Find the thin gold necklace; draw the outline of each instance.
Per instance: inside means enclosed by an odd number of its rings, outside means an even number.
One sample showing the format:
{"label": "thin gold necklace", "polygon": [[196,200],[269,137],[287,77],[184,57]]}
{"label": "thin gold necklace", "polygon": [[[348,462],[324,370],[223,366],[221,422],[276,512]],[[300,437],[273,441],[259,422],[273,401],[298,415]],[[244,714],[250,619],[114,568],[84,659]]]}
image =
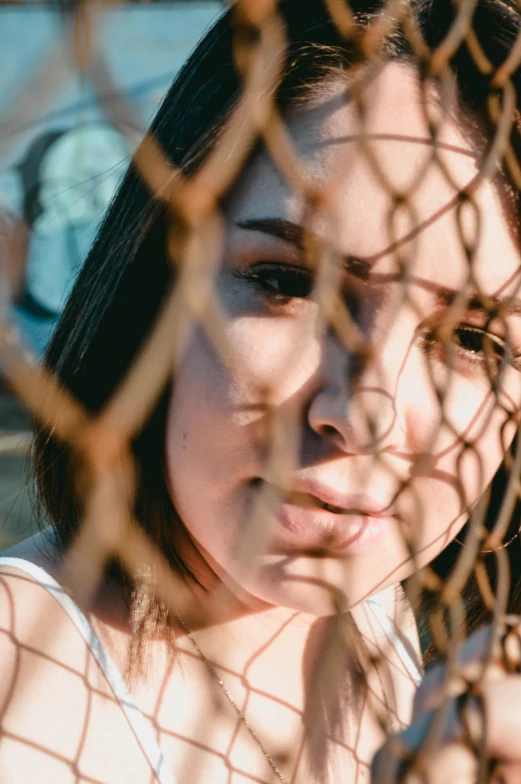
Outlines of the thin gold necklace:
{"label": "thin gold necklace", "polygon": [[[287,779],[267,751],[264,745],[244,714],[233,696],[218,674],[215,667],[206,657],[184,621],[177,615],[177,620],[209,672],[215,679],[249,733],[262,752],[268,763],[280,781],[287,784]],[[361,633],[359,632],[361,640],[367,654],[372,662],[379,681],[386,709],[388,721],[388,729],[392,734],[395,730],[394,723],[392,715],[392,711],[382,677],[376,662],[371,655],[367,644]]]}
{"label": "thin gold necklace", "polygon": [[270,766],[280,781],[288,784],[288,781],[277,765],[267,751],[264,745],[255,731],[248,721],[235,699],[226,686],[220,677],[213,664],[207,659],[189,629],[181,618],[177,615],[177,620],[202,660],[207,669],[216,680],[251,736],[260,749]]}

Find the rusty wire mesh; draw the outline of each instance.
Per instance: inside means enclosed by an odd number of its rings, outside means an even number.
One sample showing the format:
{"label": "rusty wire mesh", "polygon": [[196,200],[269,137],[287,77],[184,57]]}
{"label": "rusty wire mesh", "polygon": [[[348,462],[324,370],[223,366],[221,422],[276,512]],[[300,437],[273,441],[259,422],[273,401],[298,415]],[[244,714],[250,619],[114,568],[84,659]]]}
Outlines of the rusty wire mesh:
{"label": "rusty wire mesh", "polygon": [[[89,606],[110,561],[116,559],[129,576],[152,581],[155,604],[190,627],[221,614],[228,594],[217,592],[195,612],[190,585],[145,533],[133,510],[138,477],[133,443],[161,400],[166,386],[182,362],[195,326],[231,370],[239,361],[228,338],[227,313],[214,284],[226,237],[222,201],[241,174],[252,150],[261,142],[279,174],[303,197],[309,228],[337,197],[338,183],[353,164],[348,154],[338,168],[338,176],[319,186],[303,165],[275,96],[288,44],[283,14],[276,0],[237,0],[229,14],[234,30],[234,56],[242,92],[204,163],[192,173],[173,164],[153,131],[145,134],[133,158],[133,165],[165,217],[166,243],[175,278],[129,368],[109,398],[94,413],[61,382],[60,376],[30,356],[10,322],[5,301],[1,309],[0,358],[3,375],[41,428],[61,448],[65,446],[74,469],[75,490],[82,506],[81,523],[65,555],[59,578],[81,606]],[[414,235],[420,230],[414,196],[434,168],[452,185],[455,195],[452,203],[462,252],[468,262],[468,273],[439,323],[431,322],[431,339],[440,341],[450,361],[455,325],[473,297],[488,314],[482,329],[493,324],[502,331],[502,362],[512,354],[507,319],[514,312],[515,284],[499,306],[491,291],[483,291],[473,268],[481,220],[475,195],[484,182],[501,174],[509,179],[511,195],[521,186],[521,168],[516,141],[521,123],[514,77],[521,65],[521,7],[498,0],[520,34],[497,62],[473,25],[478,0],[453,0],[453,23],[435,48],[429,46],[417,21],[415,0],[389,0],[366,18],[345,0],[323,0],[340,38],[357,51],[356,63],[343,71],[360,124],[356,150],[389,200],[387,257],[392,257],[393,283],[401,292],[396,301],[395,318],[406,305],[424,319],[414,295]],[[445,404],[455,370],[451,367],[441,383],[432,361],[425,363],[438,404],[437,419],[407,480],[396,474],[394,503],[405,497],[415,504],[417,522],[425,515],[422,499],[415,493],[415,477],[428,470],[439,429],[448,428],[458,446],[458,465],[474,455],[475,477],[481,490],[479,500],[463,499],[470,516],[464,543],[451,551],[449,567],[442,573],[427,566],[412,569],[406,592],[414,608],[428,594],[428,617],[421,618],[425,633],[440,658],[448,660],[450,678],[459,676],[457,648],[472,626],[464,587],[470,582],[495,631],[481,668],[470,680],[464,675],[466,693],[478,700],[483,676],[492,659],[502,659],[507,672],[519,665],[509,660],[505,644],[497,654],[497,645],[509,628],[508,615],[515,607],[516,575],[506,549],[519,547],[511,525],[518,497],[521,450],[512,448],[520,401],[505,401],[502,372],[495,371],[497,343],[484,340],[484,366],[488,381],[489,413],[469,438],[446,417]],[[430,134],[430,151],[406,187],[398,189],[382,165],[374,139],[364,131],[367,87],[385,61],[385,44],[398,31],[406,40],[417,63],[425,124]],[[270,479],[256,496],[236,558],[247,572],[254,557],[268,545],[271,529],[265,521],[284,493],[273,488],[289,488],[298,465],[301,433],[293,415],[275,404],[271,388],[256,403],[264,418],[264,473]],[[464,48],[488,88],[484,137],[475,177],[464,186],[455,181],[440,138],[454,101],[453,59]],[[303,254],[316,276],[314,294],[319,312],[318,320],[360,364],[359,375],[375,361],[376,352],[343,294],[341,251],[309,231],[305,238]],[[63,15],[63,48],[72,48],[77,66],[100,96],[119,91],[96,43],[102,16],[97,3],[82,3]],[[477,444],[493,417],[508,476],[501,508],[494,511],[492,528],[484,527],[491,502]],[[32,83],[19,93],[9,115],[23,114],[32,100],[45,103],[61,83],[60,52],[53,52]],[[422,772],[426,750],[444,730],[441,719],[413,754],[396,744],[393,753],[404,758],[400,781],[412,771]],[[133,133],[139,124],[121,92],[118,102],[104,105],[108,120],[123,134]],[[354,644],[340,592],[331,585],[331,609],[339,615],[336,633],[344,645]],[[371,473],[382,459],[374,411],[357,409],[373,439]],[[467,730],[466,741],[479,761],[482,780],[491,774],[484,741]],[[414,531],[403,526],[403,536],[413,565],[417,562]],[[440,104],[436,117],[429,99],[434,79],[439,88]],[[329,695],[334,692],[335,682],[327,671],[317,673]],[[376,656],[366,667],[379,668],[384,660]],[[463,716],[467,703],[462,697],[458,705]],[[485,558],[494,561],[492,579]]]}

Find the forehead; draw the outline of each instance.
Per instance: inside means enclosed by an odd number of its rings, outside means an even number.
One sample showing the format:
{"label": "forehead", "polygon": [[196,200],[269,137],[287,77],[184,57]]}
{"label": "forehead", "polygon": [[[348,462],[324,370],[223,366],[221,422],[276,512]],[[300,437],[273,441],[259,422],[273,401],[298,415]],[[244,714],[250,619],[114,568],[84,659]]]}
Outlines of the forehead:
{"label": "forehead", "polygon": [[[294,112],[286,121],[291,141],[300,160],[314,184],[329,189],[327,208],[314,218],[313,229],[333,243],[343,254],[371,260],[377,273],[396,270],[396,242],[417,275],[458,290],[467,279],[469,267],[462,240],[466,240],[474,250],[473,268],[479,288],[489,294],[513,294],[518,284],[519,254],[495,185],[485,180],[474,190],[473,201],[480,216],[468,205],[458,213],[458,192],[472,183],[479,171],[481,153],[454,118],[443,119],[435,151],[425,113],[421,89],[413,66],[395,63],[386,65],[363,91],[364,120],[344,85],[337,82],[309,107]],[[305,203],[302,194],[295,191],[267,153],[263,151],[256,156],[241,177],[230,200],[228,212],[231,231],[235,223],[258,218],[275,217],[300,223],[304,221]],[[429,117],[442,117],[437,97],[432,89],[427,98]],[[393,193],[405,196],[405,206],[395,211],[392,230]]]}

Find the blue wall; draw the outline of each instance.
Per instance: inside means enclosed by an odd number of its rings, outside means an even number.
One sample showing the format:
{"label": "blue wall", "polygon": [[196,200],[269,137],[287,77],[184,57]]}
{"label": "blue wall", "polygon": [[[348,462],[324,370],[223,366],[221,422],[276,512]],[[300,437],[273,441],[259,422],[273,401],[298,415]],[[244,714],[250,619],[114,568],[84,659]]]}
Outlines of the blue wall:
{"label": "blue wall", "polygon": [[[38,353],[42,352],[87,250],[130,155],[172,79],[200,37],[222,8],[222,3],[192,0],[167,4],[128,4],[99,12],[94,28],[96,44],[113,80],[131,108],[135,129],[124,137],[111,128],[94,88],[89,70],[79,75],[71,49],[71,37],[58,11],[44,6],[5,6],[0,9],[0,259],[2,267],[18,265],[22,281],[12,312],[25,340]],[[103,79],[103,96],[108,105],[114,105],[114,92]]]}

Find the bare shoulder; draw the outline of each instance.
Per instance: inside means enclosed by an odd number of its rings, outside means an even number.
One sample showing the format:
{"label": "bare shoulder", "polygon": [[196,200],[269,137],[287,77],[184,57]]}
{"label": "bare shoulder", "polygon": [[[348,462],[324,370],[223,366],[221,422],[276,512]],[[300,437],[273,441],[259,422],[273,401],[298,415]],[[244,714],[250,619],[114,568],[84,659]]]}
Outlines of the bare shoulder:
{"label": "bare shoulder", "polygon": [[[86,664],[86,645],[59,604],[33,574],[28,574],[16,566],[0,562],[0,780],[16,784],[29,781],[62,783],[76,780],[73,771],[74,751],[80,741],[83,726],[82,717],[87,711]],[[52,568],[52,560],[43,540],[33,538],[2,554],[7,557],[23,559],[50,572]]]}
{"label": "bare shoulder", "polygon": [[[55,621],[63,614],[44,585],[45,581],[39,579],[39,574],[53,575],[54,569],[54,555],[47,539],[39,534],[0,554],[0,631],[3,644],[30,646],[42,645],[44,650],[48,644],[47,635],[42,630],[49,627],[49,621]],[[25,565],[39,568],[35,571],[30,569],[26,572]],[[0,658],[3,667],[4,661]]]}
{"label": "bare shoulder", "polygon": [[[52,542],[44,537],[34,537],[1,554],[5,558],[22,559],[0,563],[0,781],[12,784],[77,784],[88,781],[104,784],[135,784],[151,779],[150,765],[125,718],[121,707],[89,647],[72,618],[56,598],[62,589],[59,584],[60,557],[53,551]],[[51,593],[44,583],[51,584],[57,593]],[[41,569],[25,569],[24,562]]]}
{"label": "bare shoulder", "polygon": [[53,655],[63,641],[63,637],[68,630],[67,616],[47,588],[49,576],[55,571],[54,555],[46,539],[38,535],[0,554],[0,644],[5,657],[0,655],[0,666],[5,677],[6,671],[6,664],[16,652],[16,666],[29,657],[34,658],[34,666],[41,659],[41,667],[45,658]]}

